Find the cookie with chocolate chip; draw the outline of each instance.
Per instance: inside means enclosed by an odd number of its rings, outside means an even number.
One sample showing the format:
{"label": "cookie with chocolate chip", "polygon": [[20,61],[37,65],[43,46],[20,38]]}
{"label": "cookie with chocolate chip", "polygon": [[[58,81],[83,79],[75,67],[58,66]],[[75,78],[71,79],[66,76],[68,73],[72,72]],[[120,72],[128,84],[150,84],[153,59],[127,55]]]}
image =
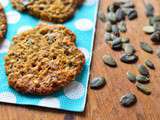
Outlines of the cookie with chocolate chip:
{"label": "cookie with chocolate chip", "polygon": [[0,3],[0,41],[4,39],[6,33],[7,27],[7,21],[6,16],[3,9],[2,5]]}
{"label": "cookie with chocolate chip", "polygon": [[75,78],[81,71],[85,62],[85,58],[83,53],[76,47],[75,43],[76,37],[73,32],[61,25],[51,25],[43,24],[36,27],[32,29],[22,33],[18,35],[13,38],[13,43],[9,49],[8,54],[5,58],[5,66],[9,85],[18,91],[28,94],[43,95],[47,95],[53,93],[58,90],[69,84],[69,83],[75,79]]}
{"label": "cookie with chocolate chip", "polygon": [[71,18],[74,14],[79,5],[80,4],[84,1],[82,0],[11,0],[12,3],[15,8],[20,11],[26,11],[30,13],[32,15],[47,21],[54,22],[60,22],[58,23],[64,22]]}

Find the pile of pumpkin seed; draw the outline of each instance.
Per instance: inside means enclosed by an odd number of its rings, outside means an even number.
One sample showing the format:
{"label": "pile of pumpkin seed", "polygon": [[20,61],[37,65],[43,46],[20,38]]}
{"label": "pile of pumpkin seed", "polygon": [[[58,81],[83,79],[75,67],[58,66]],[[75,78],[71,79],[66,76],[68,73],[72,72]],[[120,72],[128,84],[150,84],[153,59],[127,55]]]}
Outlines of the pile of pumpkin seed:
{"label": "pile of pumpkin seed", "polygon": [[[104,35],[105,39],[105,43],[106,43],[111,46],[112,50],[123,50],[124,53],[122,55],[120,59],[122,62],[127,63],[134,63],[138,60],[138,56],[135,55],[136,50],[130,42],[130,39],[127,37],[121,37],[121,33],[126,32],[127,32],[127,26],[125,20],[127,16],[129,20],[133,20],[138,17],[137,12],[135,9],[135,5],[133,4],[132,0],[120,0],[120,2],[114,2],[110,5],[108,6],[107,11],[106,13],[99,13],[99,17],[101,21],[105,23],[105,33]],[[155,69],[155,67],[151,60],[147,59],[146,59],[143,64],[141,64],[137,66],[137,70],[139,71],[139,74],[137,75],[129,71],[125,74],[130,82],[134,83],[138,90],[147,95],[151,95],[150,80],[150,76],[149,69]],[[155,43],[160,43],[160,16],[154,16],[154,8],[151,3],[147,3],[146,5],[145,3],[145,11],[146,15],[149,19],[149,25],[145,26],[144,25],[143,31],[148,34],[151,34],[151,40]],[[123,95],[120,99],[120,104],[124,106],[124,107],[128,107],[136,103],[137,99],[135,95],[130,92],[127,94]],[[106,81],[104,77],[100,76],[94,78],[91,82],[90,87],[93,89],[95,89],[103,87],[106,83]],[[103,62],[107,65],[111,67],[117,67],[117,64],[115,60],[111,55],[107,54],[103,56]],[[151,54],[153,53],[153,50],[151,46],[147,43],[143,41],[140,41],[140,48],[144,51]],[[157,50],[157,55],[160,59],[160,48],[158,49]]]}
{"label": "pile of pumpkin seed", "polygon": [[[155,44],[160,44],[160,15],[154,15],[154,8],[152,4],[150,3],[145,3],[145,13],[148,18],[148,25],[147,25],[143,27],[143,31],[147,34],[151,36],[150,37],[151,41]],[[159,59],[160,57],[160,48],[157,49],[157,55]]]}
{"label": "pile of pumpkin seed", "polygon": [[[114,50],[123,50],[124,52],[121,57],[120,60],[125,63],[133,63],[137,61],[138,60],[138,56],[135,55],[135,51],[136,51],[132,44],[130,42],[129,38],[125,37],[121,37],[121,34],[119,33],[123,33],[127,32],[127,26],[125,21],[127,16],[128,18],[128,20],[133,20],[138,17],[137,12],[135,9],[134,2],[133,4],[132,0],[125,0],[124,2],[121,0],[121,2],[114,2],[110,5],[108,6],[107,11],[106,13],[99,13],[99,17],[101,20],[101,21],[105,23],[105,31],[106,31],[104,35],[105,39],[105,42]],[[105,55],[103,58],[104,63],[112,67],[116,67],[117,66],[114,59],[113,59],[111,55]]]}
{"label": "pile of pumpkin seed", "polygon": [[150,3],[146,3],[145,6],[145,13],[149,20],[149,21],[148,25],[147,25],[143,27],[143,31],[147,34],[150,34],[151,38],[151,40],[155,43],[160,43],[160,16],[155,16],[154,13],[154,8],[152,4]]}

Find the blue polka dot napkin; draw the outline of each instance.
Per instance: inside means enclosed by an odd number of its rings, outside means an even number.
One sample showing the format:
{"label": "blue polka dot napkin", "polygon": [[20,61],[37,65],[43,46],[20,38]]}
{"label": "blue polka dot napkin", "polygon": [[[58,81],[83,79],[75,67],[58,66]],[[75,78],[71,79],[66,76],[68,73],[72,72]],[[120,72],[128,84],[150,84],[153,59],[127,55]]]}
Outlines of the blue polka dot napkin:
{"label": "blue polka dot napkin", "polygon": [[[78,10],[77,9],[76,14],[73,19],[65,23],[64,25],[70,29],[75,33],[77,37],[76,44],[81,51],[85,54],[86,60],[83,70],[79,76],[77,76],[76,80],[62,90],[55,93],[53,95],[40,97],[38,96],[30,96],[21,94],[16,91],[8,86],[7,77],[5,72],[4,63],[4,57],[7,53],[10,44],[14,35],[34,27],[38,24],[45,21],[40,20],[25,13],[21,13],[12,8],[12,6],[9,0],[0,0],[0,2],[4,6],[8,21],[8,31],[5,39],[0,47],[0,102],[10,103],[22,105],[28,105],[41,106],[51,108],[61,109],[71,111],[81,112],[84,111],[86,101],[87,91],[90,69],[92,50],[94,38],[95,29],[97,12],[98,10],[98,5],[99,1],[97,0],[86,0],[82,7]],[[48,23],[51,24],[53,23]]]}

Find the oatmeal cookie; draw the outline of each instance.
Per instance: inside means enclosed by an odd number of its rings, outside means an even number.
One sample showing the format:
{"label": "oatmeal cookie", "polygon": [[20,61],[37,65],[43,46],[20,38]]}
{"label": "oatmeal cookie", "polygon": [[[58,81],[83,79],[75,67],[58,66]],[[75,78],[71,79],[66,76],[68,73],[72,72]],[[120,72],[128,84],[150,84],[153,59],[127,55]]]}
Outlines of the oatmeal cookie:
{"label": "oatmeal cookie", "polygon": [[0,40],[4,39],[4,37],[6,33],[7,26],[7,22],[6,17],[2,6],[0,3]]}
{"label": "oatmeal cookie", "polygon": [[64,22],[66,21],[73,16],[76,10],[79,5],[80,4],[81,4],[83,0],[11,0],[12,3],[15,8],[20,11],[26,11],[28,12],[32,15],[42,19],[45,20],[52,22]]}
{"label": "oatmeal cookie", "polygon": [[47,95],[53,93],[63,87],[67,85],[73,80],[75,79],[76,75],[80,73],[85,62],[85,58],[83,53],[76,47],[74,42],[76,38],[74,34],[68,29],[61,25],[48,25],[44,24],[36,27],[32,29],[22,33],[18,35],[13,38],[13,43],[9,49],[8,54],[5,58],[5,66],[9,84],[11,86],[18,91],[25,93],[39,95]]}

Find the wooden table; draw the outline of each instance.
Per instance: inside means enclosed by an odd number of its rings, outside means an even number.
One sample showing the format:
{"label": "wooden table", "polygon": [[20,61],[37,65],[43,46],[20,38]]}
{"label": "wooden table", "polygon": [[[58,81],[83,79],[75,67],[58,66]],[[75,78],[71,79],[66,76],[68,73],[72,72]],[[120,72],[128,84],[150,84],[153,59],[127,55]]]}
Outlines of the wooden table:
{"label": "wooden table", "polygon": [[[115,52],[111,50],[109,46],[107,46],[104,42],[103,36],[104,32],[104,24],[98,20],[97,26],[97,30],[95,44],[93,55],[93,59],[91,71],[91,78],[97,75],[102,75],[106,77],[107,81],[107,86],[100,90],[95,91],[90,89],[88,91],[88,98],[85,112],[81,113],[74,113],[63,111],[59,111],[51,109],[32,107],[26,107],[7,104],[0,104],[0,120],[160,120],[160,63],[160,59],[158,59],[155,53],[152,55],[144,52],[140,49],[139,45],[139,41],[144,40],[148,43],[151,44],[154,50],[159,46],[153,45],[148,36],[143,33],[142,29],[143,25],[147,24],[147,19],[144,14],[144,6],[142,0],[134,0],[138,13],[139,19],[132,21],[127,21],[128,31],[126,35],[131,39],[131,43],[135,46],[137,50],[136,55],[140,56],[139,60],[137,64],[129,65],[120,62],[119,59],[121,52]],[[151,78],[152,94],[149,96],[144,95],[136,89],[135,85],[129,82],[126,77],[126,72],[129,70],[135,73],[137,73],[136,65],[140,63],[143,63],[146,58],[150,58],[156,66],[156,70],[150,70]],[[136,105],[132,107],[128,108],[124,108],[120,106],[119,102],[119,98],[124,94],[129,91],[133,92],[137,97],[138,101]],[[118,68],[110,68],[104,65],[101,58],[105,53],[111,53],[114,57],[118,63]],[[106,6],[110,4],[112,0],[101,0],[100,10],[106,11]],[[156,15],[160,10],[160,5],[158,0],[150,0],[154,4],[156,11]]]}

